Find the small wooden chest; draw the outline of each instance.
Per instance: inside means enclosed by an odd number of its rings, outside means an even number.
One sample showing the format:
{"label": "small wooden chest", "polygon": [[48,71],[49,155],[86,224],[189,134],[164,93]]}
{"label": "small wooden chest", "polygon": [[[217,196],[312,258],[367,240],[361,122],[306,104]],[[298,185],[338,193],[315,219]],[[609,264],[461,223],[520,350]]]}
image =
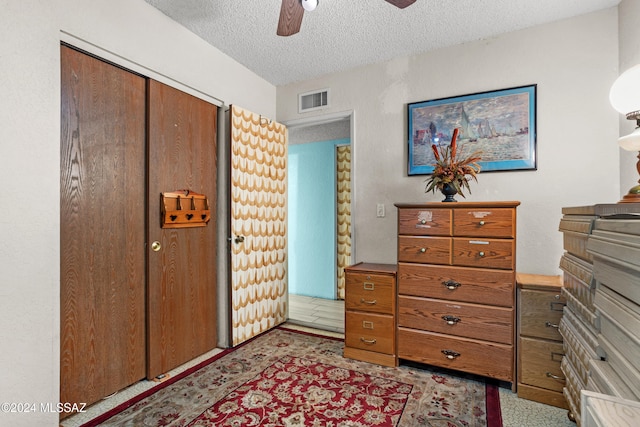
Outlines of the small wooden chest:
{"label": "small wooden chest", "polygon": [[345,268],[345,340],[344,357],[389,366],[397,366],[395,325],[396,303],[396,265],[367,263],[361,263]]}

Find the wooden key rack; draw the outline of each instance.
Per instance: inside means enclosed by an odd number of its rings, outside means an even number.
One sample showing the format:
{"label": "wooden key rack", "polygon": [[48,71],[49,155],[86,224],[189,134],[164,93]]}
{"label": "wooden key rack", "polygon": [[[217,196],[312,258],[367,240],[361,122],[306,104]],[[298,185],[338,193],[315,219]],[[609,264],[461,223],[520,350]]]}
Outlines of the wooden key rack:
{"label": "wooden key rack", "polygon": [[210,211],[208,199],[205,195],[193,192],[189,190],[179,190],[171,192],[165,192],[161,194],[161,223],[162,228],[178,228],[201,227],[205,227],[210,219]]}

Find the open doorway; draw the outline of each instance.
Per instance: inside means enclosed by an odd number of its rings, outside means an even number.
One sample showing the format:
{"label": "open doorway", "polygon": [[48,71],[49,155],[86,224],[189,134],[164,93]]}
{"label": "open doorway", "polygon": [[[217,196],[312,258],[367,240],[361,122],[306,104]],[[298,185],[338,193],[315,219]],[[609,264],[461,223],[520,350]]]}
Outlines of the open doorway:
{"label": "open doorway", "polygon": [[351,180],[352,158],[352,131],[351,114],[344,117],[321,123],[289,124],[288,199],[288,236],[289,322],[337,332],[344,332],[344,273],[343,268],[351,264],[353,243],[351,222],[352,210],[351,195],[353,184]]}

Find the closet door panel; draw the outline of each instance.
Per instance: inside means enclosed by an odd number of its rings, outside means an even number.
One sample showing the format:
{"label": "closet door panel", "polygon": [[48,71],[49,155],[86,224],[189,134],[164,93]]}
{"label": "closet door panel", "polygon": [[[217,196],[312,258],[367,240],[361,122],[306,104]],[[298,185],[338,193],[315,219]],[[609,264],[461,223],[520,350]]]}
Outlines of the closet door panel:
{"label": "closet door panel", "polygon": [[61,279],[61,402],[94,402],[143,378],[145,374],[145,235],[145,79],[129,72],[67,47],[61,46],[61,166],[60,198],[61,208]]}
{"label": "closet door panel", "polygon": [[232,345],[237,345],[286,321],[287,311],[287,273],[286,269],[287,237],[286,229],[287,131],[285,126],[232,104],[230,108],[231,152],[231,220],[231,297]]}
{"label": "closet door panel", "polygon": [[[217,344],[216,327],[216,166],[217,107],[200,99],[153,80],[148,81],[148,131],[149,135],[148,186],[148,338],[148,361],[147,378],[154,378],[214,348]],[[187,189],[208,196],[210,211],[214,213],[206,226],[189,228],[161,228],[161,193]],[[152,248],[152,242],[159,242],[159,247]],[[189,208],[186,197],[184,209]]]}

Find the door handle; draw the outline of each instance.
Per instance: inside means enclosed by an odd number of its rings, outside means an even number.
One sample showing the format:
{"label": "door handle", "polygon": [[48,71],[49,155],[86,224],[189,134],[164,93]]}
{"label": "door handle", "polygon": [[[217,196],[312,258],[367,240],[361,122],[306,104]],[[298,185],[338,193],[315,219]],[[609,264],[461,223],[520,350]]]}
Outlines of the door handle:
{"label": "door handle", "polygon": [[236,236],[234,240],[236,244],[243,243],[245,239],[245,237],[243,236]]}
{"label": "door handle", "polygon": [[155,252],[157,252],[161,250],[161,243],[158,241],[153,241],[151,245],[151,249]]}

